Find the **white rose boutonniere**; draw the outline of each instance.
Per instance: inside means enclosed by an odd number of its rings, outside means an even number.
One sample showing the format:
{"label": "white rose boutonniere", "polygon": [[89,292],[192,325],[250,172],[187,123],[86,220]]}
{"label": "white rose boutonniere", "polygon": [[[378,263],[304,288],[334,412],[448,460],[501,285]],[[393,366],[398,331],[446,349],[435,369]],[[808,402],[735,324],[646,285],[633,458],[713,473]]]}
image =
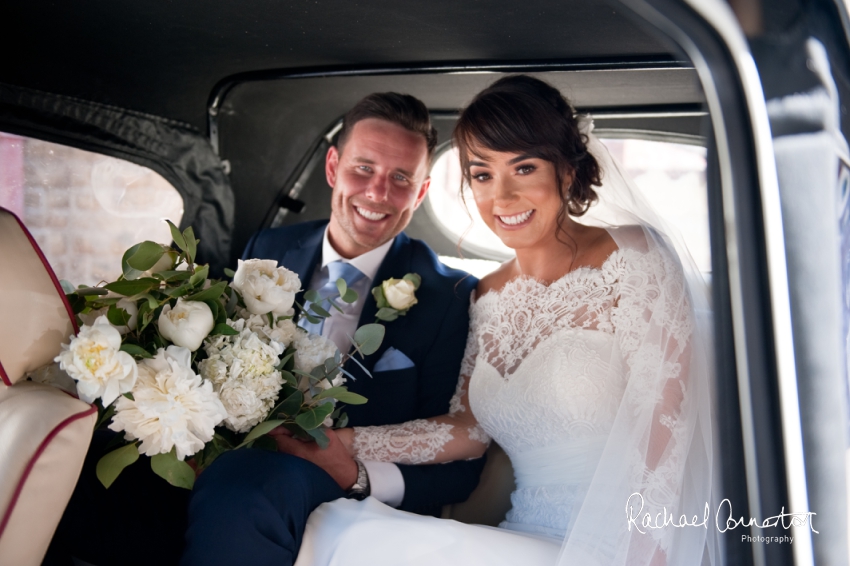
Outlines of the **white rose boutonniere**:
{"label": "white rose boutonniere", "polygon": [[415,273],[409,273],[400,279],[391,278],[386,280],[379,286],[372,289],[372,293],[376,301],[379,310],[376,314],[376,319],[391,322],[400,316],[406,315],[410,308],[418,303],[415,293],[421,283],[421,277]]}

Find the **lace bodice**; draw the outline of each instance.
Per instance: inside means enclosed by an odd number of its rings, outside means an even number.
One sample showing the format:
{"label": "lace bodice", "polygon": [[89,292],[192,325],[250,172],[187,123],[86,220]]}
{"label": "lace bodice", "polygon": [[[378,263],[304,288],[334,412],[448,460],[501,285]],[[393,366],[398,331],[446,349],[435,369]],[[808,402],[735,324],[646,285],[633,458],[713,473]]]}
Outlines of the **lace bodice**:
{"label": "lace bodice", "polygon": [[[560,535],[569,529],[584,496],[619,410],[629,380],[646,376],[646,387],[637,387],[637,403],[662,407],[656,419],[661,423],[676,419],[678,403],[667,403],[658,383],[675,378],[680,370],[677,357],[684,348],[691,330],[681,278],[658,278],[674,268],[670,258],[655,250],[621,249],[612,253],[600,268],[578,268],[548,286],[531,278],[516,278],[501,289],[484,294],[471,305],[471,327],[457,391],[451,402],[451,414],[457,421],[446,418],[416,421],[400,426],[356,428],[355,449],[359,458],[414,463],[455,459],[463,446],[495,439],[511,457],[517,480],[517,490],[512,496],[513,508],[503,526]],[[661,324],[665,337],[656,348],[642,348],[650,324]],[[651,310],[659,296],[673,297],[673,301],[664,301],[663,313]],[[454,422],[472,422],[471,426],[457,426]],[[639,473],[651,475],[642,465]]]}

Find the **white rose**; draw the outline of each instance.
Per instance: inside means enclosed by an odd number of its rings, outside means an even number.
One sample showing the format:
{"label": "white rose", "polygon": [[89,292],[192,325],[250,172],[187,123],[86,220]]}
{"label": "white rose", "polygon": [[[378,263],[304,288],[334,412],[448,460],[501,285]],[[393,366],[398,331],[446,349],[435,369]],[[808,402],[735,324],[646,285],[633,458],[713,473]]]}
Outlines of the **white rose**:
{"label": "white rose", "polygon": [[214,434],[214,427],[228,416],[210,382],[202,380],[191,368],[191,352],[184,347],[170,346],[166,349],[160,348],[154,358],[139,361],[139,379],[133,390],[133,400],[121,396],[116,406],[116,412],[109,427],[113,431],[125,431],[125,438],[129,440],[141,439],[139,452],[151,456],[170,452],[172,448],[176,449],[177,458],[181,460],[201,450]]}
{"label": "white rose", "polygon": [[63,351],[53,360],[59,363],[59,367],[77,382],[77,393],[82,400],[90,404],[100,396],[105,407],[111,404],[119,395],[131,391],[137,379],[137,368],[135,360],[128,353],[120,351],[121,337],[117,329],[109,323],[105,316],[100,316],[92,326],[84,325],[76,337],[72,337],[70,345],[62,345]]}
{"label": "white rose", "polygon": [[391,278],[382,283],[382,288],[384,296],[391,307],[399,311],[408,309],[418,302],[415,296],[415,287],[413,283],[404,279],[395,279]]}
{"label": "white rose", "polygon": [[300,290],[301,282],[296,274],[282,266],[278,266],[276,260],[268,260],[253,259],[245,261],[239,260],[238,267],[233,279],[231,286],[239,292],[243,299],[248,310],[254,315],[264,315],[270,312],[277,316],[283,316],[291,314],[291,309],[294,303],[296,293]]}
{"label": "white rose", "polygon": [[338,350],[335,344],[331,341],[319,335],[300,332],[293,344],[296,350],[294,357],[294,362],[295,368],[301,371],[309,372],[314,368],[324,363],[327,358],[333,358]]}
{"label": "white rose", "polygon": [[163,307],[158,320],[159,329],[162,336],[177,345],[193,351],[197,350],[214,326],[214,320],[211,308],[201,301],[185,301],[179,298],[174,308],[167,304]]}

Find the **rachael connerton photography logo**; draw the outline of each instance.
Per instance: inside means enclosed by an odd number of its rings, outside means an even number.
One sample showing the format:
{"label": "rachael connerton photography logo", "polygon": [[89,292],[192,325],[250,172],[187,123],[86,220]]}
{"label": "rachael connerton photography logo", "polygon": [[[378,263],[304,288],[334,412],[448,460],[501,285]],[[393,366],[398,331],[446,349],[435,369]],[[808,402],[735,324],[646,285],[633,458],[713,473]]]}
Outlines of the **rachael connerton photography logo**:
{"label": "rachael connerton photography logo", "polygon": [[[695,527],[708,528],[712,514],[709,503],[705,504],[703,516],[701,522],[698,515],[693,515],[690,521],[684,513],[677,519],[664,507],[658,513],[643,512],[644,500],[642,494],[635,492],[628,499],[626,505],[627,528],[630,532],[633,526],[638,532],[644,534],[651,529]],[[812,532],[818,534],[813,525],[814,512],[785,513],[782,506],[780,514],[767,518],[760,522],[754,518],[735,517],[730,500],[723,498],[714,514],[714,525],[721,534],[740,527],[770,528],[780,526],[786,530],[792,527],[802,527],[808,525]],[[793,543],[793,536],[752,536],[744,534],[741,542]]]}

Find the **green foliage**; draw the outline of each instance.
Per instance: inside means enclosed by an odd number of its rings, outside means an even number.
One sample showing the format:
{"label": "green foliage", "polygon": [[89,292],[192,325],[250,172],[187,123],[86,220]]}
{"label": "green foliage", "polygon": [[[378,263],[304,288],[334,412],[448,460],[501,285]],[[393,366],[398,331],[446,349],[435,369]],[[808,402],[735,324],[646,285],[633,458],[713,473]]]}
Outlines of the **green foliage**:
{"label": "green foliage", "polygon": [[297,389],[282,402],[278,406],[272,413],[273,416],[278,415],[281,413],[288,417],[293,417],[297,415],[304,401],[304,394]]}
{"label": "green foliage", "polygon": [[383,307],[378,310],[376,314],[376,318],[383,321],[390,322],[396,320],[400,314],[398,310],[391,308],[387,307]]}
{"label": "green foliage", "polygon": [[105,289],[124,296],[130,297],[159,287],[160,281],[155,278],[137,278],[137,279],[112,282],[104,286]]}
{"label": "green foliage", "polygon": [[195,471],[184,461],[178,459],[173,448],[170,453],[164,454],[159,454],[151,457],[151,469],[158,475],[166,480],[170,484],[176,487],[192,490],[195,479]]}
{"label": "green foliage", "polygon": [[226,282],[222,281],[212,285],[208,288],[192,295],[185,297],[186,300],[199,301],[209,301],[218,299],[222,294],[227,286]]}
{"label": "green foliage", "polygon": [[330,440],[325,432],[325,429],[320,427],[320,428],[311,429],[305,431],[314,439],[321,449],[325,449],[330,445]]}
{"label": "green foliage", "polygon": [[403,279],[411,282],[414,286],[414,290],[418,290],[421,284],[421,276],[415,273],[407,273],[403,278]]}
{"label": "green foliage", "polygon": [[334,398],[340,402],[355,405],[365,404],[367,400],[365,397],[350,391],[344,386],[336,386],[323,391],[313,398],[314,401],[329,398]]}
{"label": "green foliage", "polygon": [[276,428],[285,422],[282,420],[269,420],[260,423],[253,428],[236,448],[240,448],[249,444],[254,440]]}
{"label": "green foliage", "polygon": [[355,333],[353,342],[360,353],[365,356],[374,353],[380,346],[383,340],[386,330],[383,325],[373,323],[364,325],[357,329]]}
{"label": "green foliage", "polygon": [[333,403],[325,403],[319,405],[300,414],[295,418],[295,422],[306,431],[314,429],[321,425],[325,418],[329,416],[334,410]]}
{"label": "green foliage", "polygon": [[153,358],[152,354],[140,346],[130,343],[125,343],[121,344],[120,350],[126,352],[135,357],[144,358]]}
{"label": "green foliage", "polygon": [[210,336],[215,335],[237,335],[240,333],[226,323],[218,323],[213,329],[210,333]]}
{"label": "green foliage", "polygon": [[139,456],[137,445],[135,443],[126,445],[111,452],[103,456],[98,462],[96,466],[96,476],[103,486],[108,489],[124,469],[138,460]]}
{"label": "green foliage", "polygon": [[114,306],[111,306],[107,312],[107,318],[111,324],[118,327],[127,325],[131,317],[129,313],[125,309]]}

